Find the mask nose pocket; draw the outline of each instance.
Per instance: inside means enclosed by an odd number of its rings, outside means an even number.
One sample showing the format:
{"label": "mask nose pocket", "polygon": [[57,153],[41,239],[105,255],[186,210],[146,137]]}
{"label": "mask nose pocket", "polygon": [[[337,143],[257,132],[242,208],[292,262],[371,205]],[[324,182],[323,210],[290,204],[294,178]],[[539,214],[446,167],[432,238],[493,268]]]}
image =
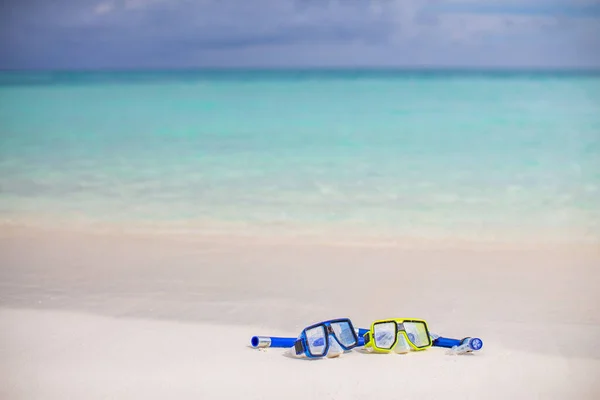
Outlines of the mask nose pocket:
{"label": "mask nose pocket", "polygon": [[338,341],[335,337],[335,336],[330,334],[328,340],[329,338],[329,347],[327,355],[328,358],[333,358],[338,357],[344,353],[343,349],[340,345]]}
{"label": "mask nose pocket", "polygon": [[405,354],[410,352],[411,348],[403,334],[399,332],[397,335],[397,340],[396,344],[394,348],[394,352],[398,354]]}

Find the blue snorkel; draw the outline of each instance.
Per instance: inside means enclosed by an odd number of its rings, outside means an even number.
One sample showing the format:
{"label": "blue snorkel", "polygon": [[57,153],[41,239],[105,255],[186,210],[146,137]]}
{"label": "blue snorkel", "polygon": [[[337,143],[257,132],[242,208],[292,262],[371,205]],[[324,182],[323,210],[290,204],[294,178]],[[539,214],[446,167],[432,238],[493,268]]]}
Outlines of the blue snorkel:
{"label": "blue snorkel", "polygon": [[448,348],[452,349],[453,353],[460,354],[480,350],[483,346],[483,342],[480,338],[468,337],[461,340],[441,337],[438,337],[433,339],[433,346],[439,347]]}

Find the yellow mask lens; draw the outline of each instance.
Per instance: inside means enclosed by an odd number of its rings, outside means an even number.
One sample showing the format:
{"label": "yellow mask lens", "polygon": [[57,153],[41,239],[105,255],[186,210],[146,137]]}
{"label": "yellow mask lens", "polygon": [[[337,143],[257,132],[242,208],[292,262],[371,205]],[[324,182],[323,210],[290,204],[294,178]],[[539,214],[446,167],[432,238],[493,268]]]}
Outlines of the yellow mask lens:
{"label": "yellow mask lens", "polygon": [[388,350],[392,349],[396,341],[397,331],[397,324],[393,321],[389,321],[385,322],[377,323],[373,325],[373,333],[372,335],[374,342],[375,347],[382,349]]}
{"label": "yellow mask lens", "polygon": [[431,340],[429,334],[426,324],[424,322],[410,321],[406,321],[402,323],[407,336],[410,343],[419,348],[425,347],[431,344]]}

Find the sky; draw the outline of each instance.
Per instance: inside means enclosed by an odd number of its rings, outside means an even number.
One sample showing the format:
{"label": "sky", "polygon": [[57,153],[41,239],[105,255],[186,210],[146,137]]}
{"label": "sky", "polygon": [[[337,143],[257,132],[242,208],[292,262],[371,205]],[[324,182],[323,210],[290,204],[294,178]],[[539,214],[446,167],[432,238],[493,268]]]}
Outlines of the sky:
{"label": "sky", "polygon": [[227,67],[407,67],[564,68],[600,68],[600,0],[253,0],[0,0],[0,69],[99,69]]}

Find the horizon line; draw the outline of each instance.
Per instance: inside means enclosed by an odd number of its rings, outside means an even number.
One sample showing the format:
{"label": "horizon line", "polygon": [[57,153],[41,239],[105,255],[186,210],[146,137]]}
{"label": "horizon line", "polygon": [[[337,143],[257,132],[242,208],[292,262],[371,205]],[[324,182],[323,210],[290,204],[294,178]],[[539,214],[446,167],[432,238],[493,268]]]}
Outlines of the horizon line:
{"label": "horizon line", "polygon": [[560,67],[538,66],[518,67],[496,66],[209,66],[196,66],[192,67],[118,67],[96,68],[0,68],[0,73],[11,72],[36,72],[45,73],[80,72],[106,72],[110,73],[127,72],[194,72],[209,71],[213,72],[224,71],[254,71],[258,72],[265,71],[288,71],[292,72],[331,71],[347,71],[368,72],[373,71],[406,72],[518,72],[528,73],[535,72],[583,72],[600,73],[600,66],[590,67]]}

